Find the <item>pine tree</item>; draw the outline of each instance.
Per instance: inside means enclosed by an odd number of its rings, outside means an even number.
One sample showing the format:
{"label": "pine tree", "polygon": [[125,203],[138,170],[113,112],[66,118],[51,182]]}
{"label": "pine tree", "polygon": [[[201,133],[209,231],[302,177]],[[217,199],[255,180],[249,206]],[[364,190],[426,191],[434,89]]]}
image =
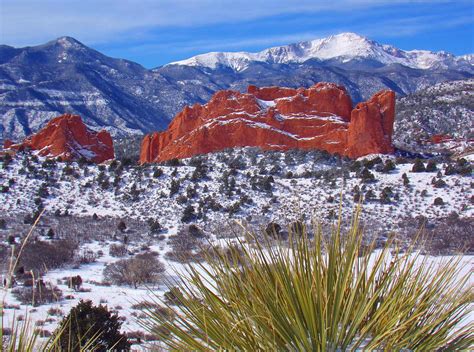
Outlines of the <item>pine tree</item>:
{"label": "pine tree", "polygon": [[408,177],[406,173],[403,173],[402,177],[404,186],[407,187],[409,187],[409,182],[410,184]]}
{"label": "pine tree", "polygon": [[412,172],[425,172],[426,170],[424,163],[419,159],[416,159],[414,165],[413,163]]}
{"label": "pine tree", "polygon": [[125,335],[120,332],[121,324],[117,315],[110,312],[105,305],[93,306],[91,301],[82,301],[81,299],[77,306],[73,307],[68,315],[64,318],[55,332],[55,334],[58,338],[59,347],[64,351],[82,351],[87,344],[92,344],[92,346],[88,346],[91,350],[103,352],[111,350],[114,351],[130,351],[130,344]]}
{"label": "pine tree", "polygon": [[118,225],[118,227],[117,227],[119,231],[123,232],[125,231],[127,227],[124,221],[122,220],[121,220]]}
{"label": "pine tree", "polygon": [[436,172],[437,170],[437,166],[435,161],[431,160],[427,162],[426,171],[429,172]]}

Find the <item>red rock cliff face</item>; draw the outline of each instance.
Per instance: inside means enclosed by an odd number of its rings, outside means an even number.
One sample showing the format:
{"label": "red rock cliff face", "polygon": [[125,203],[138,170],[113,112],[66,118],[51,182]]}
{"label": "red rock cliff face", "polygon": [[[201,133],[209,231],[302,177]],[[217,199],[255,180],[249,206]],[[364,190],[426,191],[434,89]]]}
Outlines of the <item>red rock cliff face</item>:
{"label": "red rock cliff face", "polygon": [[98,163],[114,158],[114,151],[112,138],[108,132],[104,130],[97,132],[88,129],[84,124],[80,116],[76,115],[65,114],[51,120],[45,127],[35,134],[25,139],[22,143],[10,145],[10,149],[19,150],[23,148],[27,148],[39,151],[40,155],[45,156],[60,157],[64,160],[71,160],[83,157],[91,161]]}
{"label": "red rock cliff face", "polygon": [[358,104],[351,113],[351,120],[349,125],[348,134],[346,155],[352,158],[375,153],[393,153],[393,148],[391,139],[393,131],[394,118],[395,114],[395,94],[391,91],[381,91],[373,96],[369,101]]}
{"label": "red rock cliff face", "polygon": [[250,85],[246,94],[233,91],[221,91],[216,93],[207,104],[188,107],[176,115],[166,131],[149,134],[143,139],[140,158],[140,163],[158,162],[176,158],[184,158],[234,147],[253,146],[268,150],[286,150],[294,148],[325,150],[354,158],[373,153],[390,153],[394,151],[391,142],[395,109],[395,94],[390,91],[383,91],[378,93],[368,101],[360,104],[353,110],[351,100],[344,87],[329,83],[319,83],[307,89],[297,89],[273,87],[258,88]]}

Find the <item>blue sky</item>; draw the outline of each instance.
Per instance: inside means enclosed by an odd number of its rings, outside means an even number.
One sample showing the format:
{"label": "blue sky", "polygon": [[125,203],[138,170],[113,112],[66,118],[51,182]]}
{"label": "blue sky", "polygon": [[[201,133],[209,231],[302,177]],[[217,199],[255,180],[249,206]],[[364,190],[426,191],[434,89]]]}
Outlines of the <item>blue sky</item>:
{"label": "blue sky", "polygon": [[412,49],[443,50],[459,55],[474,52],[474,0],[441,1],[411,0],[334,0],[330,1],[302,0],[285,1],[279,0],[145,0],[141,1],[125,0],[0,0],[0,43],[15,46],[37,45],[61,36],[71,36],[109,56],[130,59],[150,68],[210,51],[258,51],[268,47],[319,38],[343,32],[355,32],[380,42],[408,50]]}

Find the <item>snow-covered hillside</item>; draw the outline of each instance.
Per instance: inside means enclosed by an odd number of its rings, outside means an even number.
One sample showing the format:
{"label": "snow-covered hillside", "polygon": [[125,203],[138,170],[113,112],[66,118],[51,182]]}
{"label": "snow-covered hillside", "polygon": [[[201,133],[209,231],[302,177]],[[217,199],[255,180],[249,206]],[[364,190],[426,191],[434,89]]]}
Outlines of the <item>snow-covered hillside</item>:
{"label": "snow-covered hillside", "polygon": [[[75,247],[74,254],[53,268],[42,268],[42,279],[46,286],[60,290],[57,299],[32,307],[20,300],[19,292],[27,286],[20,282],[7,293],[4,320],[25,319],[26,311],[44,333],[52,332],[65,314],[81,299],[91,299],[96,304],[103,303],[121,317],[124,331],[142,340],[153,340],[153,336],[146,336],[139,322],[144,316],[144,301],[153,301],[155,294],[163,298],[167,290],[163,279],[172,279],[174,270],[181,270],[183,263],[202,259],[202,251],[209,242],[219,243],[243,234],[236,221],[257,232],[274,222],[282,226],[282,235],[291,221],[302,221],[310,226],[313,216],[325,226],[333,222],[341,204],[344,217],[348,218],[363,196],[363,225],[368,237],[377,236],[382,241],[394,231],[399,232],[403,239],[414,235],[422,225],[432,237],[425,248],[429,254],[452,253],[465,245],[471,253],[474,249],[472,237],[474,208],[473,176],[470,161],[442,159],[418,160],[375,155],[359,161],[343,160],[318,151],[262,152],[256,149],[244,148],[170,162],[165,165],[124,165],[115,161],[107,165],[88,165],[76,162],[62,163],[21,153],[11,160],[7,156],[0,165],[0,210],[0,257],[5,275],[9,250],[24,238],[37,211],[46,209],[30,240],[33,246],[46,246],[35,262],[34,251],[25,253],[34,257],[20,264],[28,268],[64,249],[61,240]],[[165,271],[160,279],[152,284],[133,286],[108,282],[104,271],[107,267],[144,254],[152,255],[164,265]],[[78,275],[83,279],[79,289],[71,288],[67,281]],[[472,257],[465,257],[464,266],[472,265]],[[427,170],[414,172],[422,164]]]}
{"label": "snow-covered hillside", "polygon": [[[396,105],[396,115],[394,133],[394,142],[398,147],[419,152],[465,152],[474,150],[474,79],[464,80],[441,83],[398,99]],[[432,142],[433,135],[447,140],[444,144],[436,141]]]}
{"label": "snow-covered hillside", "polygon": [[[383,171],[384,165],[365,161],[370,168],[364,171],[364,162],[345,161],[317,151],[263,152],[256,149],[244,148],[191,158],[182,164],[124,167],[115,161],[109,166],[79,165],[75,163],[44,163],[40,160],[36,162],[27,156],[14,160],[0,171],[0,184],[4,185],[0,198],[1,208],[5,214],[32,214],[40,205],[50,214],[57,212],[80,216],[91,216],[95,213],[101,216],[147,220],[149,218],[158,219],[164,227],[175,227],[181,224],[181,218],[187,207],[191,210],[189,219],[204,226],[227,221],[234,218],[245,219],[251,224],[260,225],[273,220],[281,221],[294,219],[304,215],[308,217],[314,212],[324,220],[338,210],[341,190],[344,213],[350,212],[357,203],[356,193],[365,197],[364,212],[367,219],[380,220],[380,233],[397,229],[406,217],[422,216],[434,219],[456,212],[461,216],[472,217],[474,213],[472,202],[472,179],[469,162],[462,166],[457,166],[456,162],[442,160],[429,172],[411,172],[414,160],[387,158],[395,164],[394,170]],[[441,206],[433,205],[436,197],[441,197],[445,203]],[[407,174],[408,182],[404,185],[402,174]],[[448,166],[456,171],[446,173]],[[365,178],[362,172],[371,173]]]}
{"label": "snow-covered hillside", "polygon": [[300,63],[311,59],[326,60],[336,59],[344,63],[353,60],[371,60],[384,65],[397,64],[419,69],[444,68],[461,64],[472,66],[472,59],[467,55],[458,57],[446,52],[433,52],[425,50],[419,50],[405,51],[389,45],[383,45],[355,33],[342,33],[324,38],[271,48],[256,53],[244,52],[214,52],[198,55],[185,60],[174,62],[168,65],[202,66],[214,69],[219,65],[229,67],[236,71],[240,71],[246,68],[250,62],[283,63]]}

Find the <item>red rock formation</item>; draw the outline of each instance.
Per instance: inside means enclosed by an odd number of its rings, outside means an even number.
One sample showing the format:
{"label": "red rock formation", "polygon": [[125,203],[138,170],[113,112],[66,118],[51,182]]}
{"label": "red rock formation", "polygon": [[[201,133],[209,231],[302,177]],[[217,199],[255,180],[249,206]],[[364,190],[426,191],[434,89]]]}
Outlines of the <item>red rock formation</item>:
{"label": "red rock formation", "polygon": [[110,134],[106,131],[95,132],[87,128],[79,115],[65,114],[50,120],[45,127],[35,134],[25,139],[22,143],[10,145],[10,149],[19,150],[27,148],[33,150],[37,150],[40,156],[45,156],[59,157],[65,160],[71,160],[83,157],[91,161],[98,163],[114,158],[113,142]]}
{"label": "red rock formation", "polygon": [[13,142],[11,140],[7,139],[5,139],[4,142],[3,148],[5,149],[9,149],[13,144]]}
{"label": "red rock formation", "polygon": [[434,144],[439,144],[449,142],[453,140],[453,138],[452,137],[448,135],[439,134],[437,135],[433,135],[431,136],[429,141]]}
{"label": "red rock formation", "polygon": [[273,87],[258,88],[250,85],[246,94],[233,91],[221,91],[216,93],[206,105],[196,104],[192,107],[187,107],[177,114],[166,131],[146,135],[142,143],[140,159],[141,163],[165,161],[174,158],[184,158],[234,147],[253,146],[268,150],[286,150],[294,148],[325,150],[354,158],[373,153],[393,153],[391,142],[395,109],[395,94],[390,91],[382,91],[364,103],[360,103],[353,111],[351,99],[343,87],[330,83],[319,83],[307,89],[297,89]]}
{"label": "red rock formation", "polygon": [[351,113],[351,120],[349,125],[346,155],[352,158],[356,158],[367,154],[380,153],[386,154],[394,151],[391,140],[395,113],[395,95],[393,91],[381,91],[373,96],[369,101],[360,103],[355,108]]}

